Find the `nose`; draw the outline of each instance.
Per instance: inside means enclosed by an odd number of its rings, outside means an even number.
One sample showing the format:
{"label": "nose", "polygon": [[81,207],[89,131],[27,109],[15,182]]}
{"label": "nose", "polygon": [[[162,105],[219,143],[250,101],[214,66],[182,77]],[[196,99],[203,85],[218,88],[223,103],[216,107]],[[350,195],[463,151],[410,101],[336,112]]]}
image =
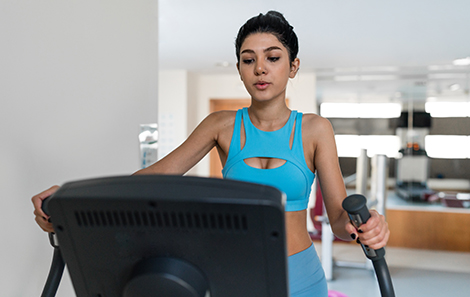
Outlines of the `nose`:
{"label": "nose", "polygon": [[264,61],[261,59],[257,61],[255,67],[255,75],[267,74],[266,73],[266,69]]}

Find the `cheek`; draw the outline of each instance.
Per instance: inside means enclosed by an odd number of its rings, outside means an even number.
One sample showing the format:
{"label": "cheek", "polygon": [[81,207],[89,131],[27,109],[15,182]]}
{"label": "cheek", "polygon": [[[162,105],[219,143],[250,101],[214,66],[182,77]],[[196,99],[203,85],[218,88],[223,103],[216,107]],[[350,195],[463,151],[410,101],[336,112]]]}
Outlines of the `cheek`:
{"label": "cheek", "polygon": [[239,70],[240,77],[243,82],[245,82],[245,81],[250,79],[250,72],[247,68],[246,70],[247,67],[244,67]]}
{"label": "cheek", "polygon": [[248,89],[250,85],[248,82],[249,80],[241,71],[240,74],[240,78],[246,90],[247,89]]}

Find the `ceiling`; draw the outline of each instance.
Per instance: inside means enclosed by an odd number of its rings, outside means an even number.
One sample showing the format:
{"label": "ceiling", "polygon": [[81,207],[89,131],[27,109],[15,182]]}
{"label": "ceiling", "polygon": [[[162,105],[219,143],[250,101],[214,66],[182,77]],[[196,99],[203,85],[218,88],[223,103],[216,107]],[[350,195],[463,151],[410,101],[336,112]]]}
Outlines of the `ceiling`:
{"label": "ceiling", "polygon": [[234,41],[239,27],[252,16],[272,9],[280,11],[293,26],[299,38],[301,67],[301,72],[315,72],[317,76],[317,94],[319,101],[405,101],[409,100],[422,101],[434,97],[441,101],[469,100],[468,90],[470,66],[456,66],[452,64],[453,60],[470,56],[470,0],[400,0],[388,1],[366,0],[209,0],[159,0],[159,42],[160,68],[165,69],[183,69],[199,73],[236,73],[235,64]]}

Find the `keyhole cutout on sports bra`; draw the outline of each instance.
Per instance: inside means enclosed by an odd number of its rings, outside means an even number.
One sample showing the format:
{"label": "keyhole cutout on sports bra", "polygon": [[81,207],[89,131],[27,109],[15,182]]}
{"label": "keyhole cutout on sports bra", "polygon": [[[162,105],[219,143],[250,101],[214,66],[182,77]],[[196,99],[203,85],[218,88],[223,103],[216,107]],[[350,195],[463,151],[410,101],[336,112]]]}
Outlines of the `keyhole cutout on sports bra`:
{"label": "keyhole cutout on sports bra", "polygon": [[263,169],[272,169],[280,167],[284,165],[287,161],[283,159],[276,158],[260,157],[254,157],[252,158],[248,158],[243,160],[247,165],[254,168]]}
{"label": "keyhole cutout on sports bra", "polygon": [[[251,167],[261,169],[272,169],[277,168],[283,166],[287,162],[285,159],[265,157],[253,157],[251,158],[247,158],[243,160],[245,164]],[[241,150],[245,145],[246,141],[246,137],[243,120],[241,124],[240,142]],[[289,148],[292,149],[295,129],[297,123],[295,120],[291,133],[289,143]]]}

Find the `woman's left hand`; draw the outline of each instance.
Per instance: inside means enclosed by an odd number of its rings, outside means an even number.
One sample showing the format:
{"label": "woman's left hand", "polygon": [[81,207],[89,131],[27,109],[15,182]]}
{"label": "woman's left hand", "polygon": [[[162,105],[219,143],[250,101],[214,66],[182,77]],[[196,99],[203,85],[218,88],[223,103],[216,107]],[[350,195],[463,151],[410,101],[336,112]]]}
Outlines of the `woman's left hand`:
{"label": "woman's left hand", "polygon": [[368,246],[373,249],[378,249],[386,246],[390,235],[390,232],[388,228],[388,224],[385,220],[384,216],[379,214],[376,210],[370,210],[371,217],[369,219],[365,224],[361,225],[359,229],[357,229],[349,222],[346,226],[346,230],[350,233],[352,238],[361,243]]}

